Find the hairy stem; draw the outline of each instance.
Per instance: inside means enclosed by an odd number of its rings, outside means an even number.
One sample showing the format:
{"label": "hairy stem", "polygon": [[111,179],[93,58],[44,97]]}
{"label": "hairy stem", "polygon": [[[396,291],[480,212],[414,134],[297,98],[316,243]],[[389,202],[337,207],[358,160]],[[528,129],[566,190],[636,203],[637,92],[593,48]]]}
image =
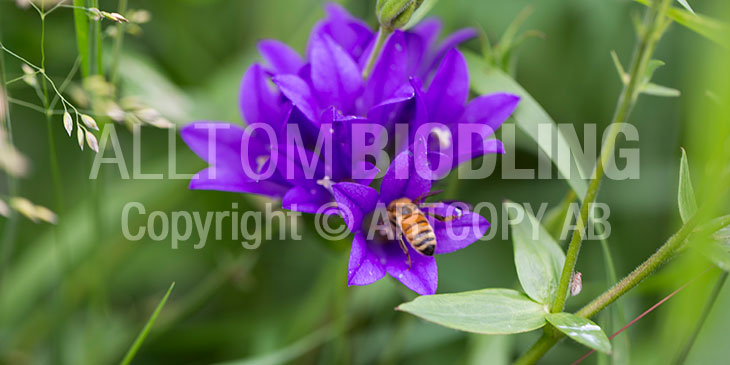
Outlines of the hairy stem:
{"label": "hairy stem", "polygon": [[[586,228],[592,203],[595,202],[604,172],[605,164],[613,158],[616,137],[633,110],[640,91],[640,85],[657,44],[666,28],[666,16],[671,0],[655,0],[652,7],[647,11],[630,70],[630,77],[621,93],[609,130],[580,211],[580,215],[566,254],[566,260],[562,271],[556,298],[551,308],[551,312],[563,312],[567,300],[568,290],[583,240],[583,233]],[[698,217],[694,218],[670,239],[653,255],[624,279],[575,314],[590,318],[636,285],[665,262],[685,240],[697,223]],[[520,364],[531,364],[536,362],[563,337],[559,332],[546,329],[545,334],[530,350],[516,362]]]}
{"label": "hairy stem", "polygon": [[393,31],[385,28],[381,26],[378,32],[376,42],[366,64],[366,66],[363,72],[363,77],[366,81],[368,79],[374,67],[376,61],[380,54],[385,43],[387,39]]}
{"label": "hairy stem", "polygon": [[566,261],[562,271],[556,298],[551,308],[552,312],[563,312],[567,298],[568,290],[581,247],[591,208],[596,199],[604,173],[605,166],[614,156],[616,138],[621,130],[622,124],[626,122],[634,107],[640,91],[641,81],[644,76],[649,62],[665,28],[666,14],[671,0],[657,0],[647,14],[644,21],[644,31],[636,50],[632,63],[629,82],[625,86],[621,94],[604,144],[585,197],[580,210],[580,214],[566,254]]}
{"label": "hairy stem", "polygon": [[[637,285],[644,279],[650,275],[671,258],[676,251],[694,230],[698,223],[699,218],[697,216],[686,224],[652,255],[632,272],[608,290],[574,314],[584,318],[591,318],[623,295]],[[560,332],[552,331],[552,336],[546,333],[515,363],[517,364],[532,364],[536,362],[564,336]]]}

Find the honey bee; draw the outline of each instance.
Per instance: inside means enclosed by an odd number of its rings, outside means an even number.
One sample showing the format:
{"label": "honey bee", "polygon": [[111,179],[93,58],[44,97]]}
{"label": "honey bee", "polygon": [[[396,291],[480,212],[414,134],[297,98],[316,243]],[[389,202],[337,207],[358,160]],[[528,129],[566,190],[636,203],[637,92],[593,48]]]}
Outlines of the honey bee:
{"label": "honey bee", "polygon": [[440,221],[450,221],[461,217],[461,212],[457,209],[457,215],[445,217],[424,211],[420,208],[424,208],[428,205],[422,201],[429,197],[441,192],[430,193],[412,200],[406,197],[394,200],[387,207],[388,218],[395,229],[396,234],[402,250],[407,256],[409,269],[411,266],[411,259],[407,244],[424,256],[433,256],[437,245],[437,240],[432,226],[426,216],[427,214]]}

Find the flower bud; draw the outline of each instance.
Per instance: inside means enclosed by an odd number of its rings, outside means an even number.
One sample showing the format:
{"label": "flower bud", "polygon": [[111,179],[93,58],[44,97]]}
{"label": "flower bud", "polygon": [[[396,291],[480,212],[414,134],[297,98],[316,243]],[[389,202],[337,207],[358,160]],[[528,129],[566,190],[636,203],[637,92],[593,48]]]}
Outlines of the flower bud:
{"label": "flower bud", "polygon": [[376,7],[376,14],[380,23],[381,27],[391,31],[398,28],[405,26],[411,18],[413,14],[423,2],[423,0],[378,0]]}

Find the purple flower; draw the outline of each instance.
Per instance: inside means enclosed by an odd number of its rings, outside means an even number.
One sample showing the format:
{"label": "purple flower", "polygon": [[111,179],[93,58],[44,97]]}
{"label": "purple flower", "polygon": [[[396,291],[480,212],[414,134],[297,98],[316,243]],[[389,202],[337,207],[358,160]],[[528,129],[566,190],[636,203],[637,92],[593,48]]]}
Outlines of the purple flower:
{"label": "purple flower", "polygon": [[[428,162],[425,141],[410,149],[399,154],[386,172],[381,185],[380,194],[373,188],[359,184],[345,182],[334,184],[333,189],[336,201],[347,226],[354,234],[348,269],[348,285],[368,285],[377,281],[384,277],[386,273],[400,281],[410,289],[421,295],[430,295],[436,292],[438,284],[438,272],[435,258],[418,252],[406,242],[408,256],[403,251],[391,228],[389,237],[381,228],[388,227],[387,215],[384,211],[389,204],[396,199],[405,198],[415,201],[431,192],[431,181],[428,175]],[[435,254],[449,253],[466,247],[484,235],[489,227],[487,220],[477,214],[451,204],[437,203],[420,208],[425,212],[436,238]],[[441,221],[428,214],[432,214],[443,217],[456,217],[448,222]],[[407,262],[410,255],[410,268]]]}
{"label": "purple flower", "polygon": [[[363,80],[363,70],[374,47],[375,34],[364,22],[353,17],[338,5],[328,4],[325,8],[327,18],[317,23],[312,30],[304,58],[285,44],[275,40],[262,40],[257,46],[264,62],[254,64],[245,72],[240,89],[239,106],[248,127],[218,122],[197,122],[185,127],[180,134],[190,148],[211,166],[193,177],[189,188],[257,194],[282,199],[282,208],[309,213],[340,213],[354,236],[349,265],[348,285],[368,285],[389,274],[417,293],[424,295],[436,293],[438,281],[436,261],[431,253],[422,254],[397,238],[387,215],[387,207],[393,201],[404,198],[419,204],[420,211],[425,213],[437,243],[433,254],[444,254],[466,247],[484,235],[490,225],[484,218],[457,204],[435,203],[421,204],[420,198],[431,194],[432,180],[439,179],[461,163],[484,154],[505,152],[500,141],[488,138],[515,110],[520,98],[509,94],[496,94],[478,97],[469,102],[469,78],[465,58],[455,47],[476,35],[472,29],[457,31],[437,44],[442,25],[436,20],[425,20],[409,31],[395,30],[386,41],[367,80]],[[381,137],[389,137],[389,149],[402,140],[407,140],[383,177],[379,192],[368,186],[380,171],[355,153],[364,152]],[[409,126],[409,134],[395,137],[396,126]],[[335,200],[339,210],[321,210]],[[368,131],[367,137],[355,134],[356,129]],[[430,169],[439,166],[436,173]]]}
{"label": "purple flower", "polygon": [[[362,72],[375,40],[375,35],[364,22],[351,16],[340,5],[328,4],[325,8],[328,17],[313,27],[305,59],[284,43],[274,40],[262,40],[257,46],[265,63],[252,65],[243,76],[239,101],[242,114],[249,126],[257,126],[256,130],[247,134],[243,128],[233,124],[197,122],[185,127],[181,132],[182,137],[192,150],[212,166],[193,177],[189,188],[258,194],[281,199],[283,208],[312,213],[332,200],[331,183],[345,181],[369,184],[378,171],[366,161],[353,161],[352,125],[382,125],[390,135],[394,123],[409,122],[407,108],[416,93],[410,81],[413,76],[426,77],[447,51],[475,35],[473,30],[460,31],[436,45],[441,23],[434,20],[426,20],[411,32],[396,31],[388,40],[367,82],[362,80]],[[325,157],[314,153],[321,133],[334,140],[333,161],[325,161]],[[301,144],[288,133],[288,126],[296,126],[301,136]],[[383,129],[375,129],[370,141],[377,138]],[[307,167],[312,158],[316,163],[311,171]]]}
{"label": "purple flower", "polygon": [[[498,139],[485,139],[490,136],[512,115],[520,100],[518,96],[506,93],[497,93],[478,97],[467,103],[469,92],[469,75],[465,58],[458,50],[452,49],[446,54],[435,73],[432,81],[427,90],[423,88],[421,80],[415,77],[411,80],[415,93],[415,115],[411,125],[411,141],[427,137],[429,149],[442,152],[438,155],[432,154],[437,160],[442,154],[449,167],[454,168],[464,162],[488,153],[504,153],[504,147]],[[444,177],[451,169],[446,169],[436,176]],[[437,161],[431,160],[432,165],[441,166]],[[438,125],[429,127],[433,122]],[[419,130],[423,125],[424,129]]]}

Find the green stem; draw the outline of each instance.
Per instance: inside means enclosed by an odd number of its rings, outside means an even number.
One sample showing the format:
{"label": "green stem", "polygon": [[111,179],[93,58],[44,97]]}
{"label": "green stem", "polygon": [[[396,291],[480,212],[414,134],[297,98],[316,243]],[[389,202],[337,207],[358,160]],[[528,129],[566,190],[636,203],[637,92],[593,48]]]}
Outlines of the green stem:
{"label": "green stem", "polygon": [[[94,74],[97,75],[103,75],[103,51],[102,42],[101,25],[101,21],[94,21],[93,24],[93,31],[95,56],[96,66]],[[99,0],[92,0],[92,7],[99,9]]]}
{"label": "green stem", "polygon": [[596,199],[604,173],[605,165],[613,158],[614,154],[616,139],[622,127],[630,115],[640,92],[641,81],[658,42],[665,28],[665,18],[671,0],[657,0],[647,13],[644,23],[644,32],[637,47],[632,64],[629,81],[625,86],[622,92],[603,147],[595,168],[593,176],[580,210],[580,214],[567,251],[565,264],[563,268],[556,298],[550,310],[555,313],[563,311],[567,298],[570,283],[582,244],[584,233],[592,205]]}
{"label": "green stem", "polygon": [[[112,85],[116,85],[118,80],[118,69],[121,55],[121,51],[126,30],[126,24],[121,23],[117,25],[117,33],[114,42],[113,57],[111,61],[110,72],[110,81]],[[119,0],[118,12],[124,16],[127,11],[127,6],[128,0]]]}
{"label": "green stem", "polygon": [[[574,314],[584,318],[591,318],[623,295],[637,285],[661,266],[668,261],[687,238],[694,230],[698,223],[699,218],[696,216],[685,225],[651,256],[627,276],[608,290]],[[554,331],[553,336],[546,334],[525,353],[515,364],[532,364],[536,362],[563,337],[562,333]]]}
{"label": "green stem", "polygon": [[[4,227],[2,241],[2,259],[0,263],[2,266],[2,278],[5,278],[5,271],[8,267],[8,263],[14,249],[19,216],[17,212],[11,210]],[[7,137],[7,143],[13,146],[13,137],[12,126],[9,103],[10,96],[5,86],[5,71],[4,52],[0,56],[0,88],[4,97],[0,102],[3,103],[2,109],[6,115],[0,117],[0,129],[6,129]],[[11,173],[6,173],[8,188],[8,194],[10,198],[17,196],[17,182],[15,177]],[[6,123],[2,123],[3,119]]]}
{"label": "green stem", "polygon": [[81,57],[81,70],[83,78],[87,78],[90,74],[89,40],[89,29],[88,16],[85,11],[86,5],[85,0],[73,0],[74,11],[74,17],[76,36],[78,51]]}
{"label": "green stem", "polygon": [[378,32],[376,42],[366,64],[366,66],[363,72],[363,79],[367,80],[369,77],[374,67],[375,63],[381,52],[386,40],[391,35],[393,31],[385,28],[381,26]]}
{"label": "green stem", "polygon": [[677,364],[684,364],[692,348],[718,297],[728,277],[728,272],[722,272],[715,285],[712,291],[692,333],[686,343],[682,351],[675,362]]}

